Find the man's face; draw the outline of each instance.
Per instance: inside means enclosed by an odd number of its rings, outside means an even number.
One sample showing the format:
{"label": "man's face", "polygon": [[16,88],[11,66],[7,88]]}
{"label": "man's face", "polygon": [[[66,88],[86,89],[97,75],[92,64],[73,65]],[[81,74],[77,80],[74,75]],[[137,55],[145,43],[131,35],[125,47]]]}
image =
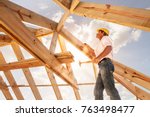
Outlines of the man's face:
{"label": "man's face", "polygon": [[104,37],[104,32],[102,31],[98,31],[96,35],[96,36],[98,39],[102,39],[103,35]]}

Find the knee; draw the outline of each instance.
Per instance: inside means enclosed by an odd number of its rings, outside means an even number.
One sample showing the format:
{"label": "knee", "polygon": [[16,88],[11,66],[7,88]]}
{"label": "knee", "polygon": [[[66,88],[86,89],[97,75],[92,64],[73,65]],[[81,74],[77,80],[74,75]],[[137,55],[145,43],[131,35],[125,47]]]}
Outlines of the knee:
{"label": "knee", "polygon": [[97,97],[101,96],[103,93],[103,89],[97,89],[95,86],[94,92],[94,96]]}

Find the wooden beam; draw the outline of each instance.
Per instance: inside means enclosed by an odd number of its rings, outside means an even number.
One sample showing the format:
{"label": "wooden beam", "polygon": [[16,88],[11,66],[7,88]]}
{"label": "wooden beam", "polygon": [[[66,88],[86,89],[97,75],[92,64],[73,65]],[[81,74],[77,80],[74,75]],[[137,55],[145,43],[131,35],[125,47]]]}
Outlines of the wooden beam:
{"label": "wooden beam", "polygon": [[[37,59],[33,58],[31,59],[18,61],[16,62],[7,63],[3,64],[0,64],[0,70],[3,71],[11,70],[16,69],[20,69],[34,67],[44,66],[46,65]],[[62,63],[68,63],[73,62],[73,57],[71,53],[69,52],[63,52],[65,53],[61,53],[55,54],[55,57]]]}
{"label": "wooden beam", "polygon": [[10,39],[9,36],[5,35],[1,35],[0,33],[0,47],[3,46],[9,45],[12,41],[11,37]]}
{"label": "wooden beam", "polygon": [[[52,34],[53,32],[49,30],[41,28],[39,29],[30,28],[28,27],[29,30],[38,38],[39,38]],[[0,47],[8,45],[9,45],[15,40],[12,40],[9,36],[5,35],[1,35],[0,33]]]}
{"label": "wooden beam", "polygon": [[[59,41],[60,47],[62,52],[66,52],[67,50],[65,42],[63,38],[60,38],[60,35],[58,39]],[[71,79],[75,81],[75,82],[77,86],[77,82],[74,76],[72,68],[70,63],[67,63],[66,66],[68,71],[71,75]],[[78,89],[73,88],[74,93],[77,100],[81,100],[81,99]]]}
{"label": "wooden beam", "polygon": [[1,76],[0,77],[0,89],[7,100],[13,100],[13,98],[6,84]]}
{"label": "wooden beam", "polygon": [[6,0],[1,0],[0,3],[0,5],[6,7],[13,12],[14,15],[17,16],[20,20],[33,24],[43,27],[47,28],[53,31],[54,30],[56,29],[57,23],[43,16],[39,15],[36,13],[31,11],[16,4]]}
{"label": "wooden beam", "polygon": [[[38,89],[35,85],[36,85],[31,73],[29,69],[27,68],[23,68],[22,70],[28,82],[28,84],[29,84],[35,98],[35,99],[40,100],[42,100],[42,98]],[[22,60],[26,60],[25,59],[18,44],[14,43],[13,42],[12,47],[16,56],[19,62],[20,61],[21,63]]]}
{"label": "wooden beam", "polygon": [[50,45],[49,50],[51,53],[55,53],[55,51],[57,43],[58,37],[58,33],[55,31],[53,34],[53,35]]}
{"label": "wooden beam", "polygon": [[129,67],[118,62],[114,60],[113,59],[114,64],[119,67],[119,68],[125,70],[123,71],[125,74],[129,74],[128,73],[132,75],[132,78],[136,78],[146,81],[150,83],[150,77],[140,72]]}
{"label": "wooden beam", "polygon": [[51,30],[46,29],[42,28],[37,29],[29,28],[28,26],[28,28],[35,36],[39,38],[40,37],[48,36],[49,35],[53,33],[53,31]]}
{"label": "wooden beam", "polygon": [[[65,21],[68,17],[73,11],[75,7],[79,4],[79,0],[72,0],[72,1],[71,5],[70,10],[67,10],[62,17],[59,22],[56,30],[57,30],[58,33],[62,28],[64,25]],[[59,0],[55,0],[57,1]],[[66,3],[67,5],[67,2]]]}
{"label": "wooden beam", "polygon": [[[4,75],[5,75],[9,83],[10,84],[13,91],[15,95],[18,100],[23,100],[24,99],[22,94],[19,88],[15,87],[17,84],[11,72],[8,70],[9,71],[4,71]],[[0,53],[0,64],[2,64],[6,63],[6,62],[1,52]]]}
{"label": "wooden beam", "polygon": [[[63,98],[59,89],[57,82],[53,73],[50,69],[45,68],[48,75],[50,81],[52,85],[52,87],[56,96],[56,97],[58,100],[62,100]],[[55,32],[53,34],[52,40],[50,44],[49,50],[51,53],[55,53],[56,46],[57,44],[58,34],[59,33]]]}
{"label": "wooden beam", "polygon": [[71,7],[70,8],[70,12],[74,12],[73,11],[77,6],[79,4],[80,0],[72,0]]}
{"label": "wooden beam", "polygon": [[113,61],[113,62],[115,65],[115,72],[123,77],[124,77],[130,80],[130,81],[135,83],[149,90],[150,90],[150,77],[147,76],[135,70],[120,63],[116,61]]}
{"label": "wooden beam", "polygon": [[[91,83],[79,83],[76,85],[81,86],[94,85],[96,83],[92,82],[93,83],[89,82]],[[35,86],[38,87],[51,87],[53,85],[49,84],[42,84],[44,85],[40,84]],[[18,85],[15,87],[31,87],[29,85],[21,84],[22,85]],[[57,85],[62,87],[63,86],[70,86],[67,84],[59,84]],[[7,87],[11,87],[9,84]]]}
{"label": "wooden beam", "polygon": [[72,1],[73,0],[52,0],[56,3],[65,10],[66,10],[66,11],[70,9]]}
{"label": "wooden beam", "polygon": [[113,6],[108,4],[100,4],[84,2],[80,2],[76,8],[74,10],[74,14],[86,17],[94,18],[95,19],[104,20],[106,21],[115,23],[131,27],[136,28],[138,28],[142,30],[149,31],[150,31],[150,10],[143,9],[137,8],[133,8],[117,6]]}
{"label": "wooden beam", "polygon": [[12,39],[10,38],[8,37],[10,36],[5,35],[1,35],[0,33],[0,42],[7,43],[11,43]]}
{"label": "wooden beam", "polygon": [[[13,15],[13,12],[7,8],[3,6],[0,6],[0,14],[1,26],[11,38],[15,40],[27,50],[35,57],[37,58],[45,64],[46,64],[47,67],[52,70],[65,81],[71,85],[72,86],[77,88],[77,86],[75,85],[73,80],[71,80],[68,72],[60,63],[47,49],[31,32],[26,28],[20,20],[20,19]],[[10,19],[12,20],[7,20]]]}
{"label": "wooden beam", "polygon": [[93,49],[92,49],[86,44],[84,44],[74,36],[68,31],[64,28],[60,31],[60,34],[69,42],[82,52],[91,59],[94,57],[95,57],[95,55]]}
{"label": "wooden beam", "polygon": [[130,82],[126,79],[119,75],[115,73],[114,74],[115,79],[119,82],[124,86],[132,93],[137,97],[140,99],[145,100],[150,100],[150,94],[145,91],[141,89],[136,86],[135,86]]}
{"label": "wooden beam", "polygon": [[59,22],[56,30],[57,30],[58,33],[62,28],[64,25],[65,21],[68,17],[70,15],[70,11],[66,11],[62,17]]}

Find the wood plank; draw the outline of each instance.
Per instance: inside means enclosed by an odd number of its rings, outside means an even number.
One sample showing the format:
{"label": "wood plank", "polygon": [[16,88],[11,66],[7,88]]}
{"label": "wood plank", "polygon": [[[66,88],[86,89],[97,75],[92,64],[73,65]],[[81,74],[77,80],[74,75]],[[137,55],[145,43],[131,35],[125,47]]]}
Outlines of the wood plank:
{"label": "wood plank", "polygon": [[[76,85],[82,86],[84,86],[87,85],[85,86],[89,85],[93,85],[94,87],[95,82],[91,82],[89,83],[79,83]],[[40,84],[35,86],[38,87],[51,87],[53,85],[49,84],[43,84],[45,85]],[[31,87],[29,85],[21,84],[19,85],[15,86],[17,87]],[[56,84],[59,86],[70,86],[67,84]],[[11,87],[9,84],[8,87]]]}
{"label": "wood plank", "polygon": [[70,11],[66,11],[62,17],[59,22],[56,30],[57,30],[58,33],[62,28],[64,25],[65,21],[68,17],[70,15]]}
{"label": "wood plank", "polygon": [[[59,89],[57,82],[53,73],[50,69],[45,68],[48,75],[50,81],[52,85],[52,87],[56,96],[57,100],[62,100],[63,98]],[[49,50],[51,53],[55,53],[56,46],[57,44],[58,34],[59,33],[55,32],[53,34],[52,40],[50,44]]]}
{"label": "wood plank", "polygon": [[1,35],[0,33],[0,47],[8,45],[9,45],[12,41],[11,37],[10,39],[9,36],[5,35]]}
{"label": "wood plank", "polygon": [[6,83],[4,81],[2,77],[0,75],[0,89],[7,100],[13,100],[13,98],[8,88]]}
{"label": "wood plank", "polygon": [[[38,60],[39,59],[33,58],[31,59],[23,60],[15,62],[8,63],[2,64],[0,64],[0,70],[3,71],[17,69],[27,68],[34,67],[45,66],[45,64]],[[69,52],[66,52],[62,53],[56,53],[55,56],[61,63],[68,63],[73,62],[73,55]]]}
{"label": "wood plank", "polygon": [[145,81],[150,82],[150,77],[140,72],[129,67],[118,62],[114,60],[113,59],[113,63],[121,69],[124,69],[123,73],[124,71],[125,74],[129,74],[128,73],[132,75],[132,78],[137,78]]}
{"label": "wood plank", "polygon": [[[63,27],[65,22],[68,17],[73,11],[78,4],[79,4],[79,0],[72,0],[71,7],[70,5],[70,10],[67,10],[62,17],[59,22],[56,30],[57,30],[58,33],[62,28]],[[55,0],[57,1],[59,0]],[[67,2],[66,3],[67,5]],[[60,5],[60,4],[59,3],[59,5]]]}
{"label": "wood plank", "polygon": [[53,31],[54,30],[56,29],[57,23],[43,16],[39,15],[36,13],[20,6],[16,4],[6,0],[1,0],[0,2],[1,6],[5,6],[6,7],[10,9],[8,10],[11,10],[15,16],[17,16],[20,20],[33,24],[43,27],[47,28]]}
{"label": "wood plank", "polygon": [[84,44],[74,36],[68,31],[64,28],[59,32],[68,42],[69,42],[82,52],[91,59],[94,57],[95,57],[95,56],[94,52],[92,48],[89,48],[91,47],[86,44]]}
{"label": "wood plank", "polygon": [[66,10],[66,11],[70,9],[72,1],[73,0],[52,0],[56,3],[65,10]]}
{"label": "wood plank", "polygon": [[8,37],[10,36],[5,35],[1,35],[0,33],[0,42],[9,43],[11,43],[12,39],[10,38]]}
{"label": "wood plank", "polygon": [[114,6],[107,4],[100,4],[84,2],[80,2],[76,8],[74,10],[74,14],[86,17],[94,18],[95,19],[104,20],[106,21],[115,23],[131,27],[136,28],[138,28],[142,30],[149,31],[150,31],[150,10],[143,9],[137,8],[132,8],[120,6]]}
{"label": "wood plank", "polygon": [[46,68],[46,71],[48,75],[50,81],[53,89],[56,96],[57,100],[63,100],[63,98],[60,91],[55,77],[52,71]]}
{"label": "wood plank", "polygon": [[[65,42],[63,38],[60,38],[60,35],[58,39],[59,41],[60,47],[62,52],[66,52],[67,50]],[[66,66],[68,71],[71,75],[71,79],[75,81],[75,82],[77,86],[77,80],[76,80],[74,75],[73,72],[72,68],[70,63],[67,63]],[[78,89],[73,88],[74,93],[77,100],[81,100],[80,94],[78,90]]]}
{"label": "wood plank", "polygon": [[113,61],[113,62],[115,65],[115,72],[120,75],[130,80],[130,81],[135,83],[149,90],[150,90],[150,77],[147,76],[135,70],[131,69],[131,68],[126,66],[122,64],[117,62],[118,61]]}
{"label": "wood plank", "polygon": [[130,82],[126,79],[119,75],[115,73],[114,74],[115,79],[119,82],[124,86],[132,93],[137,97],[140,99],[145,100],[150,100],[150,94],[147,92],[141,89],[136,86],[135,86]]}
{"label": "wood plank", "polygon": [[51,53],[55,53],[56,45],[57,45],[58,33],[55,31],[54,31],[51,43],[50,42],[49,50]]}
{"label": "wood plank", "polygon": [[[52,31],[45,29],[41,28],[39,29],[35,29],[27,27],[37,38],[41,38],[42,37],[47,36],[53,33]],[[15,41],[13,40],[8,36],[6,35],[1,35],[0,33],[0,47],[9,45],[13,42]]]}
{"label": "wood plank", "polygon": [[[1,6],[0,7],[0,19],[2,23],[1,27],[2,27],[11,38],[15,40],[27,50],[36,58],[37,58],[41,61],[46,64],[47,67],[55,72],[61,78],[72,86],[77,88],[73,80],[71,80],[68,72],[52,54],[50,53],[49,52],[45,46],[37,39],[36,38],[22,23],[17,17],[14,16],[12,12],[8,8]],[[12,20],[7,20],[10,19]],[[15,28],[14,26],[15,24]]]}
{"label": "wood plank", "polygon": [[[5,75],[9,83],[10,84],[13,91],[15,95],[18,100],[23,100],[24,99],[22,94],[19,88],[15,87],[16,85],[17,87],[17,84],[11,72],[8,70],[9,71],[4,71],[4,75]],[[0,64],[6,63],[6,62],[1,52],[0,53]]]}
{"label": "wood plank", "polygon": [[50,35],[54,32],[51,30],[46,29],[42,28],[35,29],[27,27],[35,36],[39,38],[42,37]]}
{"label": "wood plank", "polygon": [[74,12],[73,11],[77,6],[79,4],[80,0],[72,0],[71,7],[70,8],[70,12]]}
{"label": "wood plank", "polygon": [[[38,89],[35,85],[36,85],[31,73],[29,69],[27,68],[26,68],[22,69],[22,70],[28,82],[28,84],[29,84],[34,96],[36,100],[42,100],[42,98]],[[23,55],[19,46],[19,44],[18,46],[15,42],[14,44],[13,42],[12,47],[16,56],[19,62],[20,61],[25,60],[24,56]]]}

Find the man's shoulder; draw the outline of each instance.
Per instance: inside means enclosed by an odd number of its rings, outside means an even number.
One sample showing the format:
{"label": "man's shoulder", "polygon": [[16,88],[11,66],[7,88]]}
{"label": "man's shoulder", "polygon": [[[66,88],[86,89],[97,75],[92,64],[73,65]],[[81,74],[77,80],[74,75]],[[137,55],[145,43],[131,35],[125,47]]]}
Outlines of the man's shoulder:
{"label": "man's shoulder", "polygon": [[109,39],[107,40],[111,40],[112,39],[108,36],[103,36],[102,40]]}
{"label": "man's shoulder", "polygon": [[103,42],[107,41],[112,42],[111,38],[108,36],[104,36],[101,41]]}

